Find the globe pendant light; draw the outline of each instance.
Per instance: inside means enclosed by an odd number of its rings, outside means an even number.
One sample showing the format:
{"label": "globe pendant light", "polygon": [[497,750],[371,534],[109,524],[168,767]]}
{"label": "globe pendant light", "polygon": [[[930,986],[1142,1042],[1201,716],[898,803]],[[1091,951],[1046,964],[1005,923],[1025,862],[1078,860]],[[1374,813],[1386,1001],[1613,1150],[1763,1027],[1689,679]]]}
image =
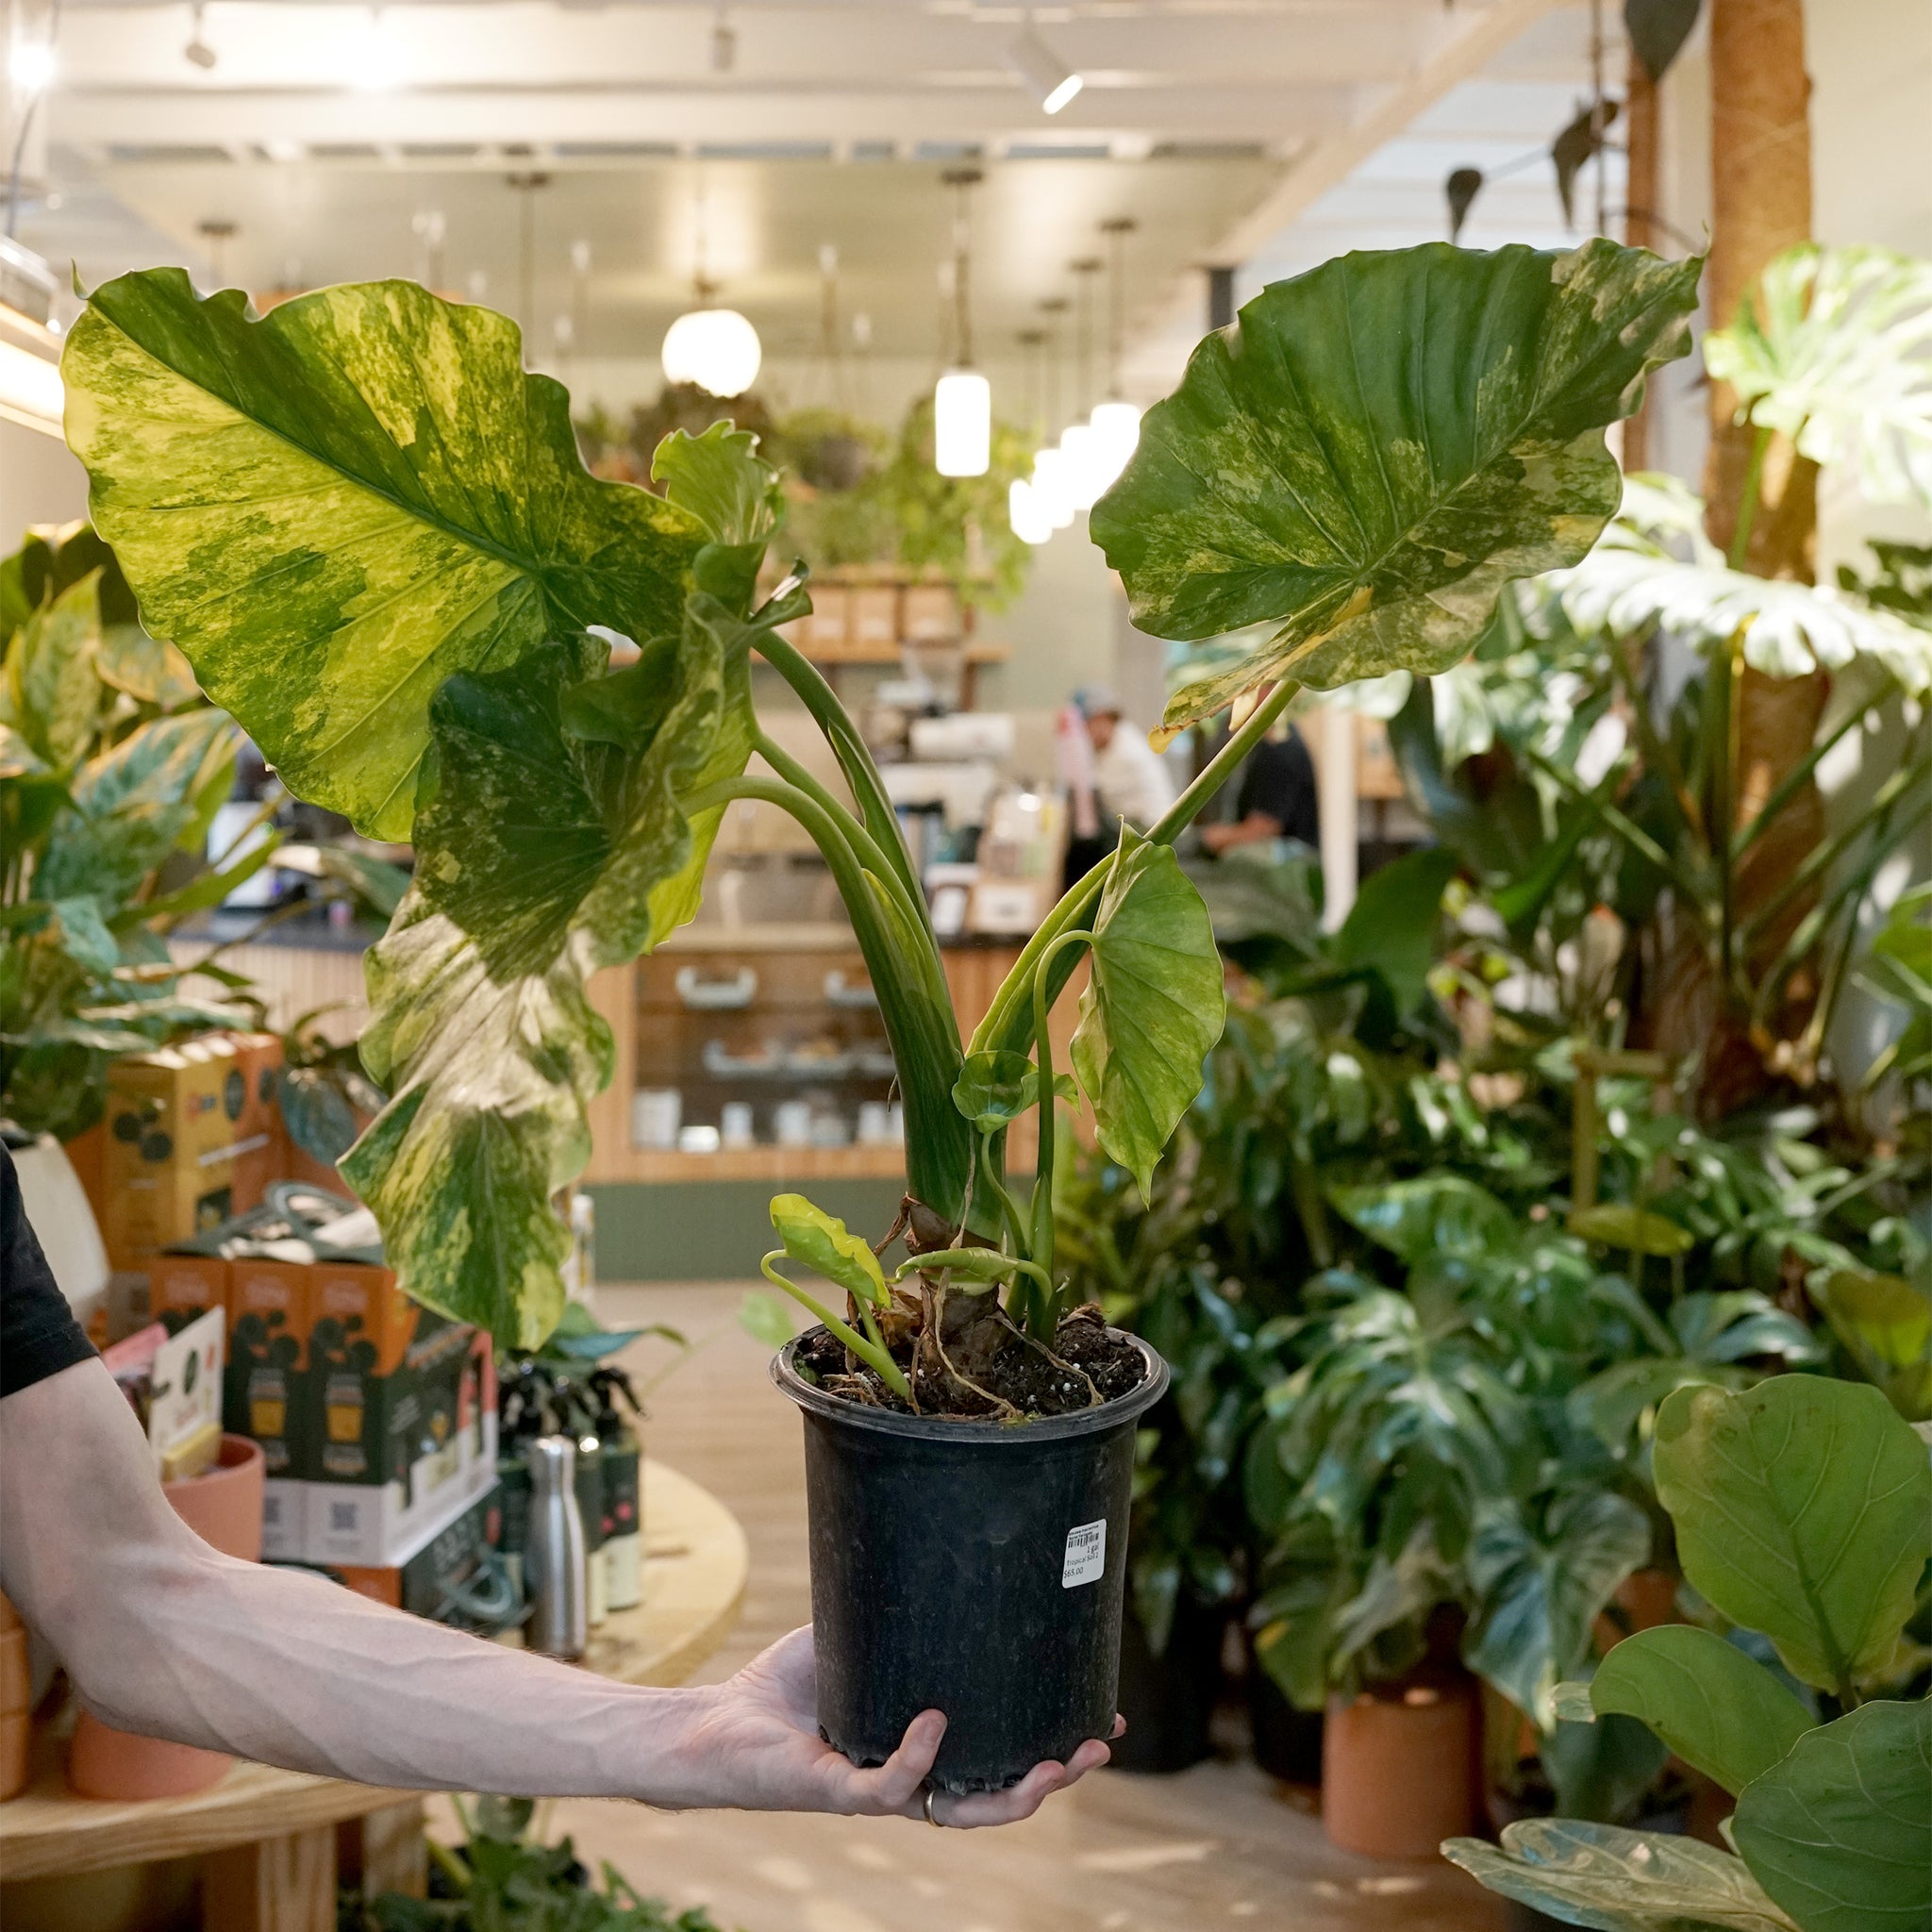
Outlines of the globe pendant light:
{"label": "globe pendant light", "polygon": [[977,168],[948,170],[941,180],[956,191],[958,203],[954,223],[952,273],[958,364],[939,376],[934,394],[935,467],[941,475],[962,478],[986,475],[991,464],[991,391],[988,377],[972,367],[969,197],[972,189],[984,177]]}
{"label": "globe pendant light", "polygon": [[753,325],[737,310],[712,306],[718,287],[707,278],[708,210],[706,188],[701,173],[696,196],[696,267],[693,280],[696,307],[674,320],[663,340],[659,358],[667,383],[692,385],[721,399],[741,395],[756,380],[761,362],[761,344]]}
{"label": "globe pendant light", "polygon": [[753,385],[761,365],[761,344],[753,325],[737,310],[706,306],[714,288],[701,281],[697,286],[699,307],[678,317],[668,329],[661,347],[662,371],[668,383],[693,385],[721,399],[740,396]]}

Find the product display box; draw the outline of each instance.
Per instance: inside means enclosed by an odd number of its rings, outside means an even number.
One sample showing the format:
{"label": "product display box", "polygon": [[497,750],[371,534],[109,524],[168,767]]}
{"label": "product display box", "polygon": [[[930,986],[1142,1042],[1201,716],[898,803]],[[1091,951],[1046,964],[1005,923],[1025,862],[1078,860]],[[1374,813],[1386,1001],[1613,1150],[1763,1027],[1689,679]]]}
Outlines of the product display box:
{"label": "product display box", "polygon": [[111,1264],[120,1269],[146,1268],[162,1249],[208,1230],[254,1205],[276,1172],[280,1128],[275,1082],[283,1050],[276,1035],[215,1034],[115,1062],[110,1070],[103,1158],[103,1233]]}
{"label": "product display box", "polygon": [[459,1504],[453,1518],[422,1531],[391,1562],[384,1565],[327,1564],[323,1566],[348,1589],[380,1603],[424,1617],[447,1620],[453,1599],[458,1599],[457,1621],[471,1628],[496,1628],[503,1619],[485,1616],[475,1606],[497,1594],[485,1587],[483,1573],[501,1538],[502,1513],[499,1495],[493,1486],[474,1499]]}
{"label": "product display box", "polygon": [[149,1296],[156,1318],[220,1307],[226,1310],[229,1341],[222,1407],[225,1427],[262,1443],[270,1476],[264,1546],[271,1557],[383,1567],[495,1484],[497,1416],[493,1366],[488,1335],[423,1307],[402,1293],[391,1270],[362,1263],[164,1253],[150,1265]]}

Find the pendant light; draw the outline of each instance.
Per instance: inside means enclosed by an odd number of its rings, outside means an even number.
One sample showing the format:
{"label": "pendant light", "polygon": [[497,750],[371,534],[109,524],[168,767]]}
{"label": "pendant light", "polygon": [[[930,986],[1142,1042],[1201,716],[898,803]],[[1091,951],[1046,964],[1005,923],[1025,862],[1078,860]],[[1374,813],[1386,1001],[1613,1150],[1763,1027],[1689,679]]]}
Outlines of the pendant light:
{"label": "pendant light", "polygon": [[941,179],[958,196],[953,231],[953,287],[957,363],[939,377],[934,395],[935,467],[941,475],[963,478],[984,475],[990,467],[991,431],[991,391],[987,377],[972,366],[969,207],[971,190],[984,177],[977,168],[948,170]]}
{"label": "pendant light", "polygon": [[708,226],[706,188],[700,174],[696,201],[696,267],[692,282],[697,306],[674,321],[664,337],[659,357],[667,383],[694,386],[716,397],[730,398],[743,394],[756,380],[761,362],[761,344],[753,325],[740,312],[712,305],[718,286],[707,278]]}
{"label": "pendant light", "polygon": [[1091,508],[1112,477],[1104,474],[1105,459],[1092,425],[1079,415],[1091,391],[1093,278],[1104,265],[1099,258],[1085,258],[1069,265],[1077,277],[1078,302],[1076,306],[1079,385],[1074,420],[1062,434],[1059,446],[1067,464],[1068,487],[1074,508],[1083,513]]}
{"label": "pendant light", "polygon": [[1090,419],[1094,443],[1095,473],[1103,491],[1119,476],[1138,445],[1141,415],[1141,408],[1123,397],[1122,370],[1124,330],[1124,240],[1138,225],[1132,218],[1117,217],[1101,224],[1110,242],[1109,308],[1109,386],[1108,398],[1096,405]]}

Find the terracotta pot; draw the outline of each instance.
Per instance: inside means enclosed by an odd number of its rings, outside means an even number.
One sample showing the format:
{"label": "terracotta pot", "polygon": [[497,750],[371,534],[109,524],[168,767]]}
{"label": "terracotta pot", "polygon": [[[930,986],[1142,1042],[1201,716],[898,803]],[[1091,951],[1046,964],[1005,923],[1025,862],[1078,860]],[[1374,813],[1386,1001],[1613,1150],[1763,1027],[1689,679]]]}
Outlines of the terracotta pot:
{"label": "terracotta pot", "polygon": [[1476,1823],[1479,1789],[1479,1703],[1473,1680],[1446,1674],[1367,1690],[1354,1699],[1331,1698],[1324,1731],[1323,1819],[1327,1837],[1340,1848],[1380,1857],[1434,1857],[1442,1840],[1471,1831]]}
{"label": "terracotta pot", "polygon": [[[130,1734],[103,1724],[83,1709],[77,1719],[68,1763],[68,1782],[81,1795],[105,1799],[132,1800],[186,1795],[210,1787],[222,1777],[232,1761],[227,1755]],[[192,1530],[223,1554],[249,1560],[260,1560],[265,1460],[260,1445],[243,1437],[225,1434],[216,1464],[202,1475],[163,1485],[168,1500]]]}
{"label": "terracotta pot", "polygon": [[1597,1618],[1593,1632],[1598,1650],[1606,1653],[1627,1635],[1682,1621],[1675,1605],[1677,1579],[1674,1572],[1649,1567],[1633,1574],[1619,1586],[1611,1599],[1622,1615],[1620,1619],[1606,1613]]}

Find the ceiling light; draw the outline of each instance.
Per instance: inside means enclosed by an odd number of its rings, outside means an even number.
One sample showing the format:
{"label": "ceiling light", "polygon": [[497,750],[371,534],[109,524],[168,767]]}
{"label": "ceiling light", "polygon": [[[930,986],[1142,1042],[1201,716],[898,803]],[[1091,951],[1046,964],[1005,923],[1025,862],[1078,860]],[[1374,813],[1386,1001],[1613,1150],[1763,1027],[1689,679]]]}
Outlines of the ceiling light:
{"label": "ceiling light", "polygon": [[22,40],[13,49],[9,62],[9,75],[13,84],[25,93],[36,95],[44,91],[53,81],[58,65],[52,41]]}
{"label": "ceiling light", "polygon": [[1032,482],[1024,478],[1017,478],[1009,485],[1008,501],[1009,524],[1014,535],[1030,545],[1040,545],[1049,541],[1055,532],[1055,525],[1047,505],[1041,501]]}
{"label": "ceiling light", "polygon": [[372,8],[359,30],[352,29],[345,65],[349,85],[359,92],[376,92],[391,91],[401,86],[406,78],[400,51],[380,7]]}
{"label": "ceiling light", "polygon": [[935,467],[942,476],[974,477],[985,475],[990,465],[991,422],[991,394],[988,377],[974,369],[955,369],[940,376],[935,391]]}
{"label": "ceiling light", "polygon": [[1097,404],[1089,422],[1094,441],[1096,469],[1101,475],[1103,491],[1119,476],[1138,446],[1141,416],[1141,408],[1130,402],[1115,399]]}
{"label": "ceiling light", "polygon": [[1084,84],[1082,75],[1053,52],[1034,27],[1029,17],[1019,35],[1008,45],[1007,56],[1008,64],[1030,88],[1044,114],[1057,114],[1074,99]]}
{"label": "ceiling light", "polygon": [[1074,423],[1062,433],[1059,446],[1066,459],[1067,490],[1074,508],[1082,512],[1090,510],[1109,479],[1102,475],[1104,458],[1094,432],[1088,423]]}
{"label": "ceiling light", "polygon": [[1075,508],[1073,498],[1069,458],[1063,450],[1050,446],[1041,450],[1035,458],[1032,481],[1035,503],[1046,520],[1057,529],[1066,528],[1072,522]]}
{"label": "ceiling light", "polygon": [[661,364],[667,383],[693,385],[717,397],[729,398],[744,393],[756,379],[761,363],[761,345],[755,328],[743,315],[732,309],[703,307],[677,317],[667,332],[661,347]]}
{"label": "ceiling light", "polygon": [[200,0],[196,0],[192,15],[192,23],[191,38],[183,50],[184,58],[191,63],[205,71],[213,69],[217,62],[217,53],[206,42],[203,35],[204,8]]}

